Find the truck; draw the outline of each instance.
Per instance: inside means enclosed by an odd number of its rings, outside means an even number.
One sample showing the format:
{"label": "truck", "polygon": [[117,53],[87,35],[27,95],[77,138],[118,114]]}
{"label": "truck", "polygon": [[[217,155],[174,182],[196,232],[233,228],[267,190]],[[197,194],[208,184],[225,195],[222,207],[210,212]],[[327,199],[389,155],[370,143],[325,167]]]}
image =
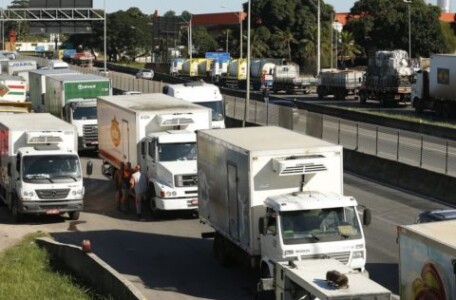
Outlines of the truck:
{"label": "truck", "polygon": [[272,88],[273,84],[274,76],[274,71],[277,65],[282,65],[282,60],[279,59],[263,58],[261,59],[253,59],[250,64],[251,89],[256,90],[260,90],[264,88]]}
{"label": "truck", "polygon": [[413,70],[410,65],[407,52],[403,50],[394,50],[390,51],[379,51],[375,52],[375,56],[370,55],[368,63],[368,67],[363,79],[359,92],[360,103],[364,104],[370,99],[379,101],[381,105],[385,107],[391,104],[396,104],[403,103],[408,104],[411,99],[411,83],[413,76]]}
{"label": "truck", "polygon": [[447,118],[456,116],[456,87],[455,89],[456,79],[450,75],[456,71],[456,55],[448,54],[436,54],[430,57],[430,64],[429,68],[424,68],[416,73],[414,82],[412,85],[412,104],[417,114],[422,114],[424,110],[429,110],[433,111],[438,115]]}
{"label": "truck", "polygon": [[31,103],[27,101],[26,87],[26,83],[23,77],[21,76],[0,75],[0,112],[30,112],[32,109]]}
{"label": "truck", "polygon": [[186,210],[195,215],[198,204],[196,161],[196,130],[207,129],[211,128],[211,110],[202,106],[195,104],[160,93],[128,95],[98,97],[97,105],[99,130],[99,155],[103,161],[103,173],[109,175],[114,170],[119,168],[122,162],[141,166],[141,170],[146,170],[149,181],[150,206],[153,212],[158,216],[165,211],[174,210]]}
{"label": "truck", "polygon": [[399,277],[400,283],[399,290],[401,299],[456,299],[456,284],[455,280],[456,272],[456,241],[454,237],[454,233],[456,229],[456,220],[450,220],[408,225],[401,225],[397,227],[399,250]]}
{"label": "truck", "polygon": [[183,64],[185,60],[184,58],[178,57],[180,58],[175,58],[171,59],[170,66],[169,74],[172,76],[178,76],[182,69]]}
{"label": "truck", "polygon": [[48,112],[76,126],[78,130],[79,146],[79,150],[96,150],[98,146],[98,134],[96,97],[101,96],[107,96],[112,95],[112,88],[110,79],[106,77],[89,74],[55,74],[46,76],[46,92],[44,96],[44,106],[43,112]]}
{"label": "truck", "polygon": [[238,89],[246,89],[247,69],[247,59],[233,59],[228,62],[226,74],[221,76],[219,84],[223,87]]}
{"label": "truck", "polygon": [[363,274],[355,272],[339,261],[334,259],[321,258],[308,260],[294,261],[282,263],[277,263],[277,268],[274,280],[263,281],[263,286],[273,289],[275,295],[274,300],[281,300],[315,299],[326,300],[349,300],[353,299],[366,300],[374,299],[379,300],[388,300],[392,299],[392,295],[391,291],[372,280]]}
{"label": "truck", "polygon": [[[353,197],[343,195],[343,147],[280,127],[268,126],[258,127],[235,128],[199,131],[197,140],[198,148],[198,205],[200,221],[212,227],[215,232],[202,233],[202,237],[214,237],[213,247],[215,258],[223,265],[228,265],[238,259],[250,262],[252,267],[259,267],[261,278],[274,278],[275,263],[326,257],[337,259],[353,270],[364,272],[366,260],[366,245],[363,230],[358,212],[359,206]],[[366,208],[363,211],[363,224],[368,225],[371,217],[370,210]]]}
{"label": "truck", "polygon": [[0,167],[0,198],[8,207],[16,222],[20,222],[25,214],[39,214],[50,215],[68,213],[71,220],[77,220],[83,208],[84,187],[80,161],[77,151],[77,131],[76,127],[47,113],[35,113],[31,114],[17,114],[3,115],[0,119],[0,148],[1,152]]}
{"label": "truck", "polygon": [[166,84],[163,88],[163,93],[174,97],[180,99],[204,106],[212,110],[212,128],[225,128],[224,107],[224,101],[223,96],[220,91],[219,87],[213,84],[206,83],[203,81],[194,81],[180,84]]}
{"label": "truck", "polygon": [[6,75],[18,75],[18,72],[25,71],[36,70],[37,68],[37,62],[34,60],[2,60],[1,63],[1,74]]}
{"label": "truck", "polygon": [[276,65],[274,69],[273,74],[272,90],[276,93],[280,91],[284,91],[289,94],[300,92],[307,94],[310,92],[311,82],[305,78],[300,75],[300,70],[298,65],[294,63],[287,63],[289,64]]}
{"label": "truck", "polygon": [[347,95],[353,95],[357,96],[361,87],[365,72],[357,70],[349,70],[327,69],[323,69],[319,74],[318,78],[317,89],[318,98],[321,99],[329,95],[333,95],[337,99],[344,100]]}
{"label": "truck", "polygon": [[80,74],[79,72],[71,69],[38,69],[29,71],[29,92],[30,100],[33,110],[36,112],[44,111],[44,99],[46,92],[46,75],[54,75],[61,74],[59,75],[68,74]]}

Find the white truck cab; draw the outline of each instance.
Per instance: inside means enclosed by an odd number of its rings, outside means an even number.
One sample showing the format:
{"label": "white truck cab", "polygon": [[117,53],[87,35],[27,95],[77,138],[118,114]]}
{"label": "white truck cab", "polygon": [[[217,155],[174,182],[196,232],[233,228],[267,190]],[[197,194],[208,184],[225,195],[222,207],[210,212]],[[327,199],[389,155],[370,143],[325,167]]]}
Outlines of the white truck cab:
{"label": "white truck cab", "polygon": [[196,81],[180,84],[168,84],[163,87],[163,93],[173,97],[197,104],[212,109],[212,128],[225,128],[225,124],[224,111],[225,111],[223,97],[219,88],[215,85],[206,83],[202,81]]}

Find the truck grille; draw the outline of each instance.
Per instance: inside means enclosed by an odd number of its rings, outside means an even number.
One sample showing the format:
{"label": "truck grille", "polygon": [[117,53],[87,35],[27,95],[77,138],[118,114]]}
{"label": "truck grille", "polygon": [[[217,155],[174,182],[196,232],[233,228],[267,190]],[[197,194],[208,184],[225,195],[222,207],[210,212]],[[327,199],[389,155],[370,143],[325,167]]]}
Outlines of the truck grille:
{"label": "truck grille", "polygon": [[42,199],[60,199],[65,198],[68,196],[70,189],[47,189],[45,190],[36,190],[36,192],[39,198]]}
{"label": "truck grille", "polygon": [[189,175],[176,175],[174,179],[175,181],[175,186],[178,187],[189,187],[196,186],[198,182],[198,178],[196,174],[191,174]]}
{"label": "truck grille", "polygon": [[306,255],[302,255],[301,258],[302,259],[322,258],[330,258],[335,259],[346,265],[349,262],[350,252],[339,252],[337,253],[327,253],[323,255],[309,255],[311,256]]}
{"label": "truck grille", "polygon": [[93,144],[93,142],[97,142],[98,140],[98,126],[95,124],[91,124],[89,125],[84,125],[83,128],[83,136],[85,144]]}

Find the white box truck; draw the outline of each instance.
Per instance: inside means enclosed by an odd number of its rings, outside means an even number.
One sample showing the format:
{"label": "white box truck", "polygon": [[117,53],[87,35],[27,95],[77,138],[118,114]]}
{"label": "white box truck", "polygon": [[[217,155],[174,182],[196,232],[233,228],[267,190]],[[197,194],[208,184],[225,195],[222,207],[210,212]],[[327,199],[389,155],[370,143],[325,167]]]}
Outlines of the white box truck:
{"label": "white box truck", "polygon": [[23,214],[62,214],[67,212],[72,220],[79,219],[79,213],[83,208],[84,187],[80,161],[77,151],[77,132],[76,127],[46,113],[33,113],[31,114],[22,114],[2,115],[0,119],[0,198],[10,209],[16,221],[21,221]]}
{"label": "white box truck", "polygon": [[442,221],[409,225],[404,225],[398,226],[399,262],[400,295],[401,299],[456,299],[456,240],[455,236],[456,228],[456,221],[452,220],[450,221]]}
{"label": "white box truck", "polygon": [[29,87],[30,101],[32,104],[33,111],[37,112],[44,111],[44,97],[46,93],[46,76],[51,75],[55,75],[60,74],[58,75],[71,74],[80,74],[78,71],[70,69],[38,69],[29,71]]}
{"label": "white box truck", "polygon": [[418,114],[422,114],[424,110],[429,110],[433,111],[438,115],[446,117],[456,117],[456,78],[454,75],[456,71],[456,55],[452,54],[435,54],[430,59],[430,68],[424,69],[418,72],[412,85],[412,104]]}
{"label": "white box truck", "polygon": [[[234,253],[246,254],[254,267],[259,265],[262,278],[273,278],[275,263],[296,260],[312,259],[316,257],[329,257],[339,260],[350,268],[363,271],[366,263],[366,246],[363,231],[357,210],[357,202],[353,197],[343,196],[343,185],[342,146],[333,144],[279,127],[250,127],[219,130],[204,130],[198,132],[198,178],[199,214],[202,222],[208,224],[215,229],[214,254],[223,265],[231,262]],[[366,225],[370,222],[370,211],[365,209],[362,222]],[[211,236],[210,232],[202,236]]]}
{"label": "white box truck", "polygon": [[224,115],[225,109],[223,97],[218,86],[200,81],[195,81],[179,84],[166,84],[163,88],[163,93],[174,97],[210,108],[212,111],[212,128],[225,128],[225,120]]}
{"label": "white box truck", "polygon": [[55,74],[46,76],[46,92],[44,98],[44,112],[48,112],[76,126],[78,130],[79,146],[79,150],[93,150],[98,148],[98,133],[96,99],[99,96],[108,96],[112,95],[112,88],[110,79],[105,77],[89,74]]}
{"label": "white box truck", "polygon": [[26,90],[26,83],[22,76],[18,76],[0,75],[0,112],[29,112],[31,109],[31,103],[27,101]]}
{"label": "white box truck", "polygon": [[196,210],[198,201],[197,188],[196,155],[196,130],[211,128],[211,110],[201,106],[160,93],[153,94],[125,95],[106,97],[99,97],[97,102],[99,133],[99,155],[105,162],[105,173],[111,173],[112,167],[119,168],[121,162],[131,162],[132,166],[139,164],[142,170],[147,170],[151,197],[150,202],[152,210],[156,213],[167,210]]}
{"label": "white box truck", "polygon": [[361,300],[388,300],[392,299],[392,292],[370,279],[363,274],[355,272],[339,261],[332,259],[326,259],[317,259],[278,263],[273,284],[273,288],[275,292],[275,300],[313,299],[326,300],[350,300],[354,299]]}

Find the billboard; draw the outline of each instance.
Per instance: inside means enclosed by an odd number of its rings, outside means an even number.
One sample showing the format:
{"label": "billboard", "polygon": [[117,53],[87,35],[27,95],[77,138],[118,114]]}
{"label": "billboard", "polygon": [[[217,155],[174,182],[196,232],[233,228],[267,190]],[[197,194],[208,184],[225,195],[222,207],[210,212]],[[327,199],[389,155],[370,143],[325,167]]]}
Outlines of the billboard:
{"label": "billboard", "polygon": [[[29,21],[29,34],[39,34],[62,33],[73,34],[77,33],[82,34],[89,34],[93,32],[93,26],[92,21],[71,19],[63,21],[54,21],[42,19],[38,21]],[[53,17],[56,17],[56,11],[52,11],[52,9],[59,9],[63,10],[67,9],[71,10],[76,9],[93,9],[93,0],[30,0],[29,9],[48,9],[46,13]],[[88,11],[81,10],[77,14],[88,18]]]}

